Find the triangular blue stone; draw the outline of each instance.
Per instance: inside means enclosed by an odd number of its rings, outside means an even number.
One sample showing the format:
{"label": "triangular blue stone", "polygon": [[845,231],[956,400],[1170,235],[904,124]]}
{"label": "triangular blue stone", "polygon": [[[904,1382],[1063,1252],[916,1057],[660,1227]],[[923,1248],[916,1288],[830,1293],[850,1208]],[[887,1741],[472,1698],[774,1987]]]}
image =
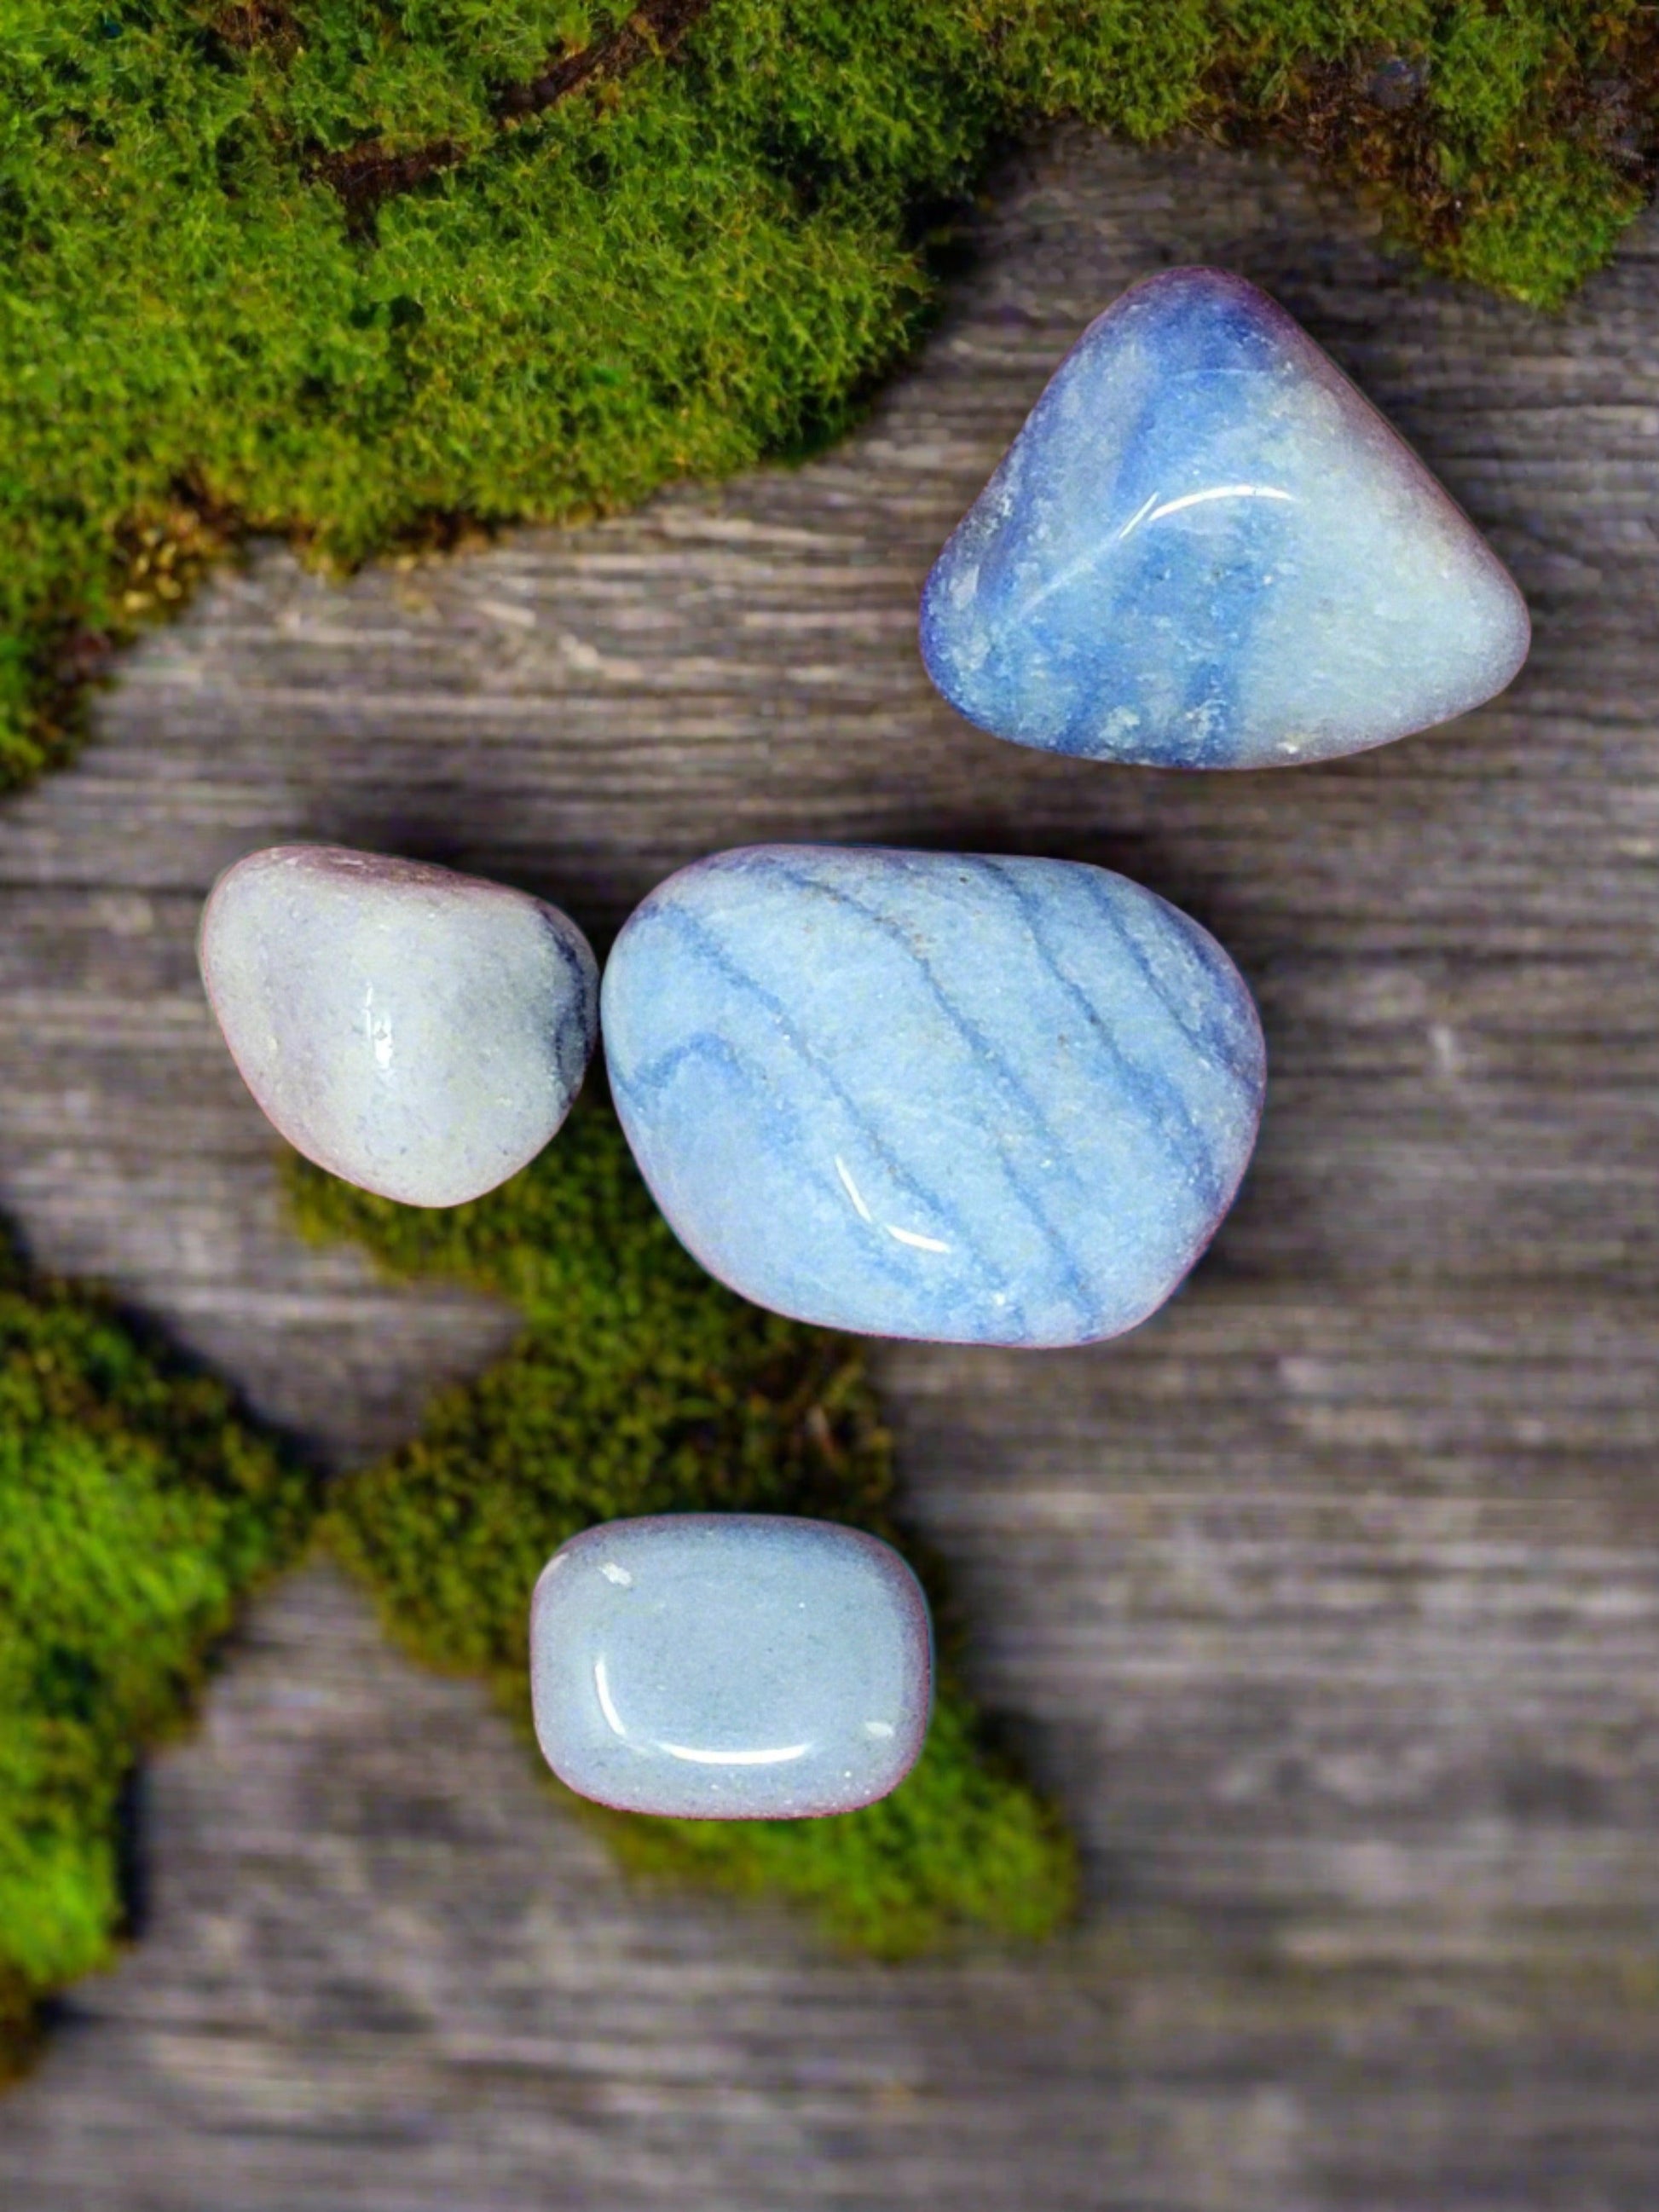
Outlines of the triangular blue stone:
{"label": "triangular blue stone", "polygon": [[1504,688],[1525,660],[1530,627],[1518,588],[1462,512],[1379,414],[1283,309],[1242,278],[1200,267],[1163,273],[1133,288],[1093,323],[1066,357],[994,475],[939,556],[922,596],[921,647],[931,679],[959,713],[995,734],[1035,747],[1088,757],[1181,768],[1250,768],[1328,758],[1376,745],[1465,712]]}

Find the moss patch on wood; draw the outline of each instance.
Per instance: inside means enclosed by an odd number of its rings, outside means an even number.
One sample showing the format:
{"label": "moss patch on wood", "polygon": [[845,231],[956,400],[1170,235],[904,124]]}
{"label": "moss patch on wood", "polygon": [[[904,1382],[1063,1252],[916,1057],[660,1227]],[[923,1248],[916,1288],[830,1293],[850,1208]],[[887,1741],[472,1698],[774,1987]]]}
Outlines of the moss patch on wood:
{"label": "moss patch on wood", "polygon": [[283,531],[339,563],[453,520],[561,520],[634,501],[671,477],[717,476],[823,436],[909,347],[933,299],[929,233],[1012,136],[1068,115],[1139,140],[1183,127],[1302,146],[1376,194],[1438,267],[1549,305],[1605,258],[1653,173],[1659,33],[1636,0],[649,0],[631,13],[574,0],[7,0],[0,21],[0,780],[18,780],[62,756],[74,733],[76,689],[137,621],[169,603],[185,572],[137,569],[134,543],[175,514],[194,543],[252,527]]}
{"label": "moss patch on wood", "polygon": [[189,1714],[210,1653],[246,1590],[295,1553],[313,1510],[313,1489],[301,1471],[240,1420],[224,1387],[148,1351],[110,1311],[84,1294],[32,1278],[8,1248],[0,1250],[0,2075],[23,2056],[37,2000],[57,1986],[109,1961],[125,1917],[120,1849],[122,1796],[138,1751],[175,1730]]}
{"label": "moss patch on wood", "polygon": [[[325,1526],[328,1540],[372,1591],[392,1636],[427,1663],[482,1674],[528,1738],[527,1607],[536,1577],[558,1544],[596,1521],[682,1509],[799,1513],[854,1524],[896,1540],[891,1454],[856,1343],[751,1307],[708,1277],[678,1245],[649,1199],[609,1109],[586,1102],[540,1160],[490,1197],[447,1212],[409,1208],[368,1196],[296,1160],[291,1182],[301,1228],[313,1238],[356,1237],[398,1276],[444,1274],[508,1296],[526,1323],[516,1347],[475,1382],[439,1397],[415,1443],[337,1486]],[[941,1693],[927,1751],[892,1796],[861,1812],[811,1821],[712,1822],[641,1819],[586,1808],[636,1870],[802,1899],[840,1939],[884,1957],[921,1950],[966,1926],[1022,1938],[1044,1935],[1073,1902],[1074,1854],[1053,1814],[985,1745],[953,1668],[954,1637],[933,1566],[917,1559],[944,1622]]]}

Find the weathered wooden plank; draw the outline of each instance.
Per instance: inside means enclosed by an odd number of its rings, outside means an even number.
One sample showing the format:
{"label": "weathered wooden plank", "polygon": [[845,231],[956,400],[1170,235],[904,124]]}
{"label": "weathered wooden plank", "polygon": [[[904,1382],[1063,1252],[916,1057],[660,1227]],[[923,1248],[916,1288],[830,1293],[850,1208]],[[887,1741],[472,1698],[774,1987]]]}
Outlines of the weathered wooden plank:
{"label": "weathered wooden plank", "polygon": [[[1650,2212],[1659,2148],[1659,1031],[1653,970],[1659,941],[1659,224],[1553,319],[1429,283],[1385,259],[1361,222],[1283,169],[1195,149],[1134,155],[1076,137],[1012,173],[986,222],[983,252],[921,364],[837,452],[573,534],[518,533],[482,556],[326,586],[269,550],[132,658],[81,766],[0,813],[0,1195],[50,1263],[106,1275],[337,1459],[406,1431],[433,1377],[473,1365],[511,1325],[479,1300],[378,1288],[352,1254],[306,1254],[283,1231],[265,1135],[210,1030],[190,957],[196,905],[224,860],[278,836],[329,836],[444,858],[550,892],[603,931],[668,866],[752,836],[872,838],[1072,853],[1125,867],[1215,927],[1260,988],[1273,1060],[1273,1100],[1257,1167],[1216,1249],[1173,1308],[1119,1346],[1042,1358],[901,1346],[879,1355],[915,1517],[955,1566],[981,1687],[1084,1836],[1092,1899],[1086,1924],[1040,1959],[980,1956],[890,1974],[830,1959],[787,1919],[629,1893],[580,1832],[542,1810],[521,1755],[468,1688],[417,1675],[378,1646],[353,1595],[319,1571],[272,1595],[217,1690],[204,1735],[152,1771],[150,1935],[119,1974],[77,1992],[49,2062],[0,2112],[0,2198],[27,2212],[277,2212],[277,2208],[895,2205]],[[1539,617],[1534,662],[1509,697],[1454,728],[1350,763],[1268,776],[1172,777],[1037,758],[967,731],[929,694],[914,653],[914,598],[933,553],[1077,328],[1133,274],[1192,258],[1224,260],[1274,289],[1414,438],[1514,565]]]}

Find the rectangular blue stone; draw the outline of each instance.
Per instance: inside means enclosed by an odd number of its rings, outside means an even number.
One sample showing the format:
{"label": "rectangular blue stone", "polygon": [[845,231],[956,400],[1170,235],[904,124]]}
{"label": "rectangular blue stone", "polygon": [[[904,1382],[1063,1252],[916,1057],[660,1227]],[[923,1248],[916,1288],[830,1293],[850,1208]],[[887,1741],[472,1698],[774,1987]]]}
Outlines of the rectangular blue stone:
{"label": "rectangular blue stone", "polygon": [[854,1810],[890,1792],[920,1755],[932,1705],[932,1631],[927,1606],[915,1575],[893,1548],[871,1535],[818,1521],[773,1516],[684,1514],[617,1521],[585,1532],[560,1548],[539,1579],[531,1609],[531,1673],[534,1721],[540,1747],[558,1778],[579,1794],[622,1810],[696,1818],[803,1817]]}

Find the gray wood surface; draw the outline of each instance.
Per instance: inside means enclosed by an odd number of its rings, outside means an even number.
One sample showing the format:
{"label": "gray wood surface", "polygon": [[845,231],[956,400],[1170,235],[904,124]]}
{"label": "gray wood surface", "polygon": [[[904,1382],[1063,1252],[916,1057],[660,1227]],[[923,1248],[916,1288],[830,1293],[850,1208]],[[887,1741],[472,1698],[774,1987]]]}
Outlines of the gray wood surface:
{"label": "gray wood surface", "polygon": [[[976,1684],[1083,1836],[1091,1893],[1083,1923],[1040,1954],[983,1951],[893,1972],[837,1959],[787,1915],[637,1893],[555,1811],[473,1688],[420,1674],[381,1647],[356,1595],[321,1568],[271,1594],[232,1655],[200,1732],[148,1775],[149,1930],[121,1969],[74,1992],[44,2065],[0,2106],[0,2202],[15,2212],[525,2212],[532,2208],[957,2208],[965,2212],[1653,2212],[1659,2177],[1659,226],[1650,221],[1559,319],[1438,285],[1388,259],[1356,213],[1285,169],[1199,149],[1139,155],[1072,137],[1011,172],[927,356],[842,447],[801,469],[666,496],[637,516],[331,587],[267,549],[131,657],[81,766],[0,812],[0,1197],[49,1264],[104,1276],[338,1462],[407,1432],[434,1379],[477,1364],[511,1326],[477,1299],[378,1288],[353,1254],[304,1252],[282,1228],[266,1134],[211,1032],[191,961],[194,912],[216,869],[260,842],[322,836],[441,858],[549,891],[602,930],[667,868],[704,849],[770,835],[1066,852],[1122,866],[1215,927],[1260,990],[1273,1067],[1259,1162],[1217,1246],[1176,1304],[1131,1340],[1075,1356],[881,1351],[911,1510],[952,1563],[974,1624]],[[931,556],[1081,324],[1135,274],[1204,258],[1266,282],[1413,438],[1513,564],[1538,617],[1533,662],[1508,697],[1450,729],[1328,769],[1190,779],[1038,758],[968,730],[929,694],[913,650],[914,600]]]}

